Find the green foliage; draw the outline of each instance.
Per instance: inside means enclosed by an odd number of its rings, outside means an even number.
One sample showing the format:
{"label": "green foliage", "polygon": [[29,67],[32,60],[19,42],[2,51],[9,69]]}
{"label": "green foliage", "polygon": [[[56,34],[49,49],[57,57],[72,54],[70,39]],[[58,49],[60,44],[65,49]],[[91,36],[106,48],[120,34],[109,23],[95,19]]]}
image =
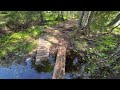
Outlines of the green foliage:
{"label": "green foliage", "polygon": [[0,58],[1,58],[6,55],[8,54],[6,53],[12,52],[16,52],[16,51],[20,52],[18,51],[25,53],[31,52],[33,49],[37,47],[37,44],[35,38],[40,37],[38,36],[42,34],[42,29],[41,31],[40,27],[36,27],[32,28],[34,27],[30,28],[27,30],[15,33],[10,34],[6,36],[0,37],[0,44],[1,42],[0,51],[1,51],[0,54]]}
{"label": "green foliage", "polygon": [[[73,18],[76,18],[76,21],[79,17],[79,11],[62,11],[62,14],[61,11],[4,11],[7,13],[0,13],[0,31],[1,29],[1,28],[7,26],[7,24],[17,26],[25,24],[30,21],[36,20],[38,21],[44,19],[43,21],[45,21],[45,25],[41,26],[33,26],[27,29],[23,29],[18,31],[19,32],[13,32],[10,34],[0,36],[0,59],[11,53],[15,54],[18,53],[19,55],[28,53],[32,51],[33,49],[37,47],[37,40],[36,40],[43,32],[42,28],[45,27],[50,27],[55,25],[62,21],[58,19],[59,20],[55,19],[60,15],[61,18],[63,13],[63,18],[66,20]],[[119,39],[120,31],[120,26],[113,31],[111,35],[102,36],[95,38],[95,45],[91,48],[87,41],[86,42],[85,37],[83,37],[84,39],[80,39],[81,36],[80,36],[76,34],[75,33],[74,38],[71,38],[74,44],[76,50],[81,50],[87,52],[87,53],[83,58],[87,63],[85,70],[88,73],[95,74],[98,69],[98,66],[100,66],[100,62],[108,57],[115,49],[119,44],[120,38]],[[104,33],[108,31],[106,30],[110,30],[109,27],[106,27],[117,15],[120,12],[116,11],[97,11],[97,13],[93,15],[93,19],[91,23],[90,21],[90,26],[91,32],[95,32],[96,36],[99,35],[96,33]],[[48,63],[43,63],[47,65],[44,66],[44,65],[36,67],[37,70],[38,68],[38,72],[44,71],[48,71],[48,72],[52,70],[52,66]],[[112,64],[115,62],[111,61],[108,61],[110,62],[104,63],[107,64],[112,65],[113,70],[120,70],[120,66],[117,64]],[[107,70],[101,69],[102,77],[105,78],[108,73]],[[73,31],[72,34],[74,33]]]}
{"label": "green foliage", "polygon": [[106,51],[113,50],[115,47],[117,43],[117,39],[113,36],[111,35],[107,35],[109,36],[105,36],[100,38],[96,40],[96,44],[98,45],[97,49],[100,51]]}
{"label": "green foliage", "polygon": [[59,23],[59,21],[49,21],[51,22],[47,22],[48,26],[53,26]]}
{"label": "green foliage", "polygon": [[75,47],[77,50],[81,50],[85,51],[87,48],[86,49],[87,46],[87,42],[85,41],[80,42],[78,41],[74,41]]}
{"label": "green foliage", "polygon": [[[118,42],[119,42],[120,39],[113,34],[114,35],[107,35],[103,37],[100,37],[96,38],[96,45],[97,43],[96,47],[92,48],[89,48],[87,51],[87,57],[86,61],[87,59],[87,64],[85,68],[85,70],[86,72],[91,74],[92,76],[92,78],[108,78],[108,76],[114,72],[115,76],[117,74],[116,72],[120,73],[119,72],[120,69],[119,66],[120,68],[119,64],[119,60],[115,62],[114,61],[108,60],[108,58],[110,54],[112,54],[116,47]],[[110,66],[111,64],[111,68],[109,67],[103,67],[102,65]],[[103,60],[107,60],[109,61],[101,61]]]}
{"label": "green foliage", "polygon": [[35,69],[38,73],[45,72],[51,72],[53,69],[52,65],[50,64],[49,60],[45,60],[40,63],[42,64],[37,65],[36,66],[34,62],[33,65]]}
{"label": "green foliage", "polygon": [[[29,41],[31,41],[35,42],[35,40],[31,40],[31,39],[35,39],[39,37],[42,33],[41,27],[37,27],[33,26],[27,29],[28,30],[23,30],[16,33],[9,34],[5,36],[1,36],[0,39],[1,46],[0,47],[0,58],[1,58],[8,54],[6,53],[13,52],[14,52],[19,49],[20,50],[24,51],[29,52],[35,47],[37,46],[33,43]],[[7,24],[6,23],[13,25],[18,25],[25,24],[25,23],[30,21],[33,20],[37,20],[41,19],[40,14],[41,16],[41,11],[6,11],[6,13],[5,14],[1,13],[0,14],[1,20],[0,18],[1,23],[0,21],[0,26],[3,27]],[[42,11],[43,17],[46,20],[48,20],[47,25],[50,26],[57,25],[55,24],[59,23],[59,21],[55,21],[55,20],[58,15],[58,11]],[[67,15],[69,16],[65,15],[72,12],[70,12],[64,11],[63,13],[63,17],[65,17],[65,19],[70,18],[71,15]],[[73,11],[72,13],[74,13]]]}
{"label": "green foliage", "polygon": [[115,35],[120,35],[120,27],[117,27],[117,29],[116,27],[112,33],[117,34]]}
{"label": "green foliage", "polygon": [[36,38],[40,36],[43,32],[42,27],[37,26],[33,26],[27,30],[28,34],[32,37]]}
{"label": "green foliage", "polygon": [[98,11],[96,15],[94,16],[94,20],[91,24],[91,30],[93,30],[95,32],[103,32],[107,31],[107,28],[109,27],[106,27],[117,15],[119,12],[117,11]]}

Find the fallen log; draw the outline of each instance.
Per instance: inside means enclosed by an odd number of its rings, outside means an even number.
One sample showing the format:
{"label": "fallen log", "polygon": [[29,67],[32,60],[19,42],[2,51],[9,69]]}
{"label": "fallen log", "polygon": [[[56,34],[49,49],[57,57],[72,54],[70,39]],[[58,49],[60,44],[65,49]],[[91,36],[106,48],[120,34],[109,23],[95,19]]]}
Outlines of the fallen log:
{"label": "fallen log", "polygon": [[65,69],[66,55],[66,47],[62,46],[64,47],[60,46],[58,50],[56,61],[55,65],[52,79],[64,79],[65,73]]}

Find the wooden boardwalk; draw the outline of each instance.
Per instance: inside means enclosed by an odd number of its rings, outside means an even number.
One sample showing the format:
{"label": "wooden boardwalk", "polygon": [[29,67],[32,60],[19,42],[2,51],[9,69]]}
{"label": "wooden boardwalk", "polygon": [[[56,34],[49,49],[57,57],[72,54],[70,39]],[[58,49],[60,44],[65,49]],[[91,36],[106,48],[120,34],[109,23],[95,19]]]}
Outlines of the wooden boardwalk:
{"label": "wooden boardwalk", "polygon": [[37,51],[36,60],[35,64],[37,65],[40,64],[42,60],[48,60],[49,56],[49,49],[51,45],[50,42],[42,38],[39,38],[39,43]]}
{"label": "wooden boardwalk", "polygon": [[59,47],[58,51],[55,65],[52,79],[64,79],[65,73],[65,69],[66,55],[66,48],[61,46],[62,47]]}
{"label": "wooden boardwalk", "polygon": [[39,38],[39,43],[37,51],[36,59],[35,63],[38,65],[41,64],[41,61],[46,60],[50,59],[49,58],[50,47],[55,44],[57,45],[57,48],[55,49],[58,49],[56,61],[54,68],[53,76],[52,79],[64,79],[65,73],[65,68],[66,56],[66,52],[67,44],[63,37],[64,36],[66,36],[61,33],[64,30],[70,29],[69,28],[74,26],[75,22],[73,25],[73,21],[75,20],[71,21],[67,21],[63,23],[59,24],[56,26],[52,28],[48,28],[45,30],[46,34],[47,35],[43,35],[45,36]]}

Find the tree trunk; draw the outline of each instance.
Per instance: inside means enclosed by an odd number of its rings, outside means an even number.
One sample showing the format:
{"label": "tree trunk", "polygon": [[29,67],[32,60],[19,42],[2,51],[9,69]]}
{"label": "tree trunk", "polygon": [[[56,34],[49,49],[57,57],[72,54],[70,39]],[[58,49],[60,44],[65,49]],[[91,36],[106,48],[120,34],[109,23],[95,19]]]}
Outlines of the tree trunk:
{"label": "tree trunk", "polygon": [[112,26],[117,23],[120,19],[120,14],[119,14],[115,17],[116,18],[111,21],[113,22],[111,22],[107,25],[108,27]]}
{"label": "tree trunk", "polygon": [[120,22],[118,25],[109,30],[110,31],[105,34],[109,34],[112,33],[114,29],[120,26]]}
{"label": "tree trunk", "polygon": [[64,18],[63,11],[61,11],[61,20],[64,21]]}
{"label": "tree trunk", "polygon": [[42,23],[44,20],[43,15],[43,11],[40,11],[40,16]]}
{"label": "tree trunk", "polygon": [[84,28],[88,25],[89,14],[92,12],[90,11],[85,11],[83,19],[83,23],[82,21],[83,25],[83,29]]}
{"label": "tree trunk", "polygon": [[93,12],[89,11],[81,11],[80,16],[79,22],[78,23],[81,30],[84,30],[84,32],[86,36],[89,35],[90,29],[90,23],[92,19],[93,15]]}
{"label": "tree trunk", "polygon": [[52,79],[64,79],[65,73],[65,69],[66,55],[66,51],[67,45],[64,39],[61,39],[59,43],[60,43],[60,47],[59,45],[57,56],[55,65]]}
{"label": "tree trunk", "polygon": [[83,28],[82,24],[82,20],[84,15],[84,11],[80,11],[80,15],[78,24],[81,30],[82,26]]}
{"label": "tree trunk", "polygon": [[63,12],[64,11],[58,11],[58,15],[56,19],[56,20],[60,21],[64,21]]}
{"label": "tree trunk", "polygon": [[90,28],[90,24],[92,20],[93,16],[93,11],[90,11],[89,14],[87,23],[85,27],[86,29],[86,34],[88,37],[91,31]]}
{"label": "tree trunk", "polygon": [[52,79],[64,79],[65,73],[65,69],[66,55],[66,48],[64,47],[59,47],[58,51],[55,65],[54,70],[53,76]]}

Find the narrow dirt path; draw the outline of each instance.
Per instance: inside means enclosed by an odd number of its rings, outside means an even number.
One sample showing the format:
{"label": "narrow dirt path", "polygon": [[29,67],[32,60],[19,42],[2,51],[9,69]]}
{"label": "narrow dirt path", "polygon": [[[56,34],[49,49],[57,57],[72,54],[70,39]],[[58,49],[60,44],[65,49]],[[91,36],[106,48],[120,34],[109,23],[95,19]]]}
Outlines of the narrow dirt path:
{"label": "narrow dirt path", "polygon": [[[45,32],[45,34],[41,37],[39,39],[39,43],[37,51],[36,60],[37,58],[36,62],[37,64],[40,60],[44,60],[42,59],[49,56],[49,53],[53,52],[51,51],[56,51],[54,50],[52,50],[54,49],[50,47],[55,47],[55,49],[59,49],[57,48],[62,45],[61,44],[64,40],[64,43],[65,41],[67,45],[69,41],[66,40],[66,38],[70,36],[68,34],[69,30],[70,29],[76,25],[77,25],[76,20],[74,19],[71,20],[69,20],[61,23],[53,27],[50,27],[44,30]],[[62,39],[62,42],[61,41]]]}
{"label": "narrow dirt path", "polygon": [[[47,60],[49,58],[49,54],[53,53],[51,54],[54,54],[58,49],[58,53],[54,70],[54,74],[53,74],[54,76],[52,77],[56,78],[61,76],[57,75],[56,77],[56,73],[59,73],[59,70],[61,74],[62,73],[65,73],[65,58],[63,59],[62,57],[64,56],[65,57],[66,50],[69,43],[68,36],[69,38],[69,30],[76,25],[77,25],[77,23],[75,19],[71,19],[73,20],[69,20],[61,23],[53,27],[50,27],[44,30],[45,32],[44,36],[40,37],[39,39],[39,43],[37,51],[36,60],[36,64],[40,64],[43,60]],[[62,67],[62,71],[60,71],[60,70]],[[63,78],[62,76],[61,78]]]}

